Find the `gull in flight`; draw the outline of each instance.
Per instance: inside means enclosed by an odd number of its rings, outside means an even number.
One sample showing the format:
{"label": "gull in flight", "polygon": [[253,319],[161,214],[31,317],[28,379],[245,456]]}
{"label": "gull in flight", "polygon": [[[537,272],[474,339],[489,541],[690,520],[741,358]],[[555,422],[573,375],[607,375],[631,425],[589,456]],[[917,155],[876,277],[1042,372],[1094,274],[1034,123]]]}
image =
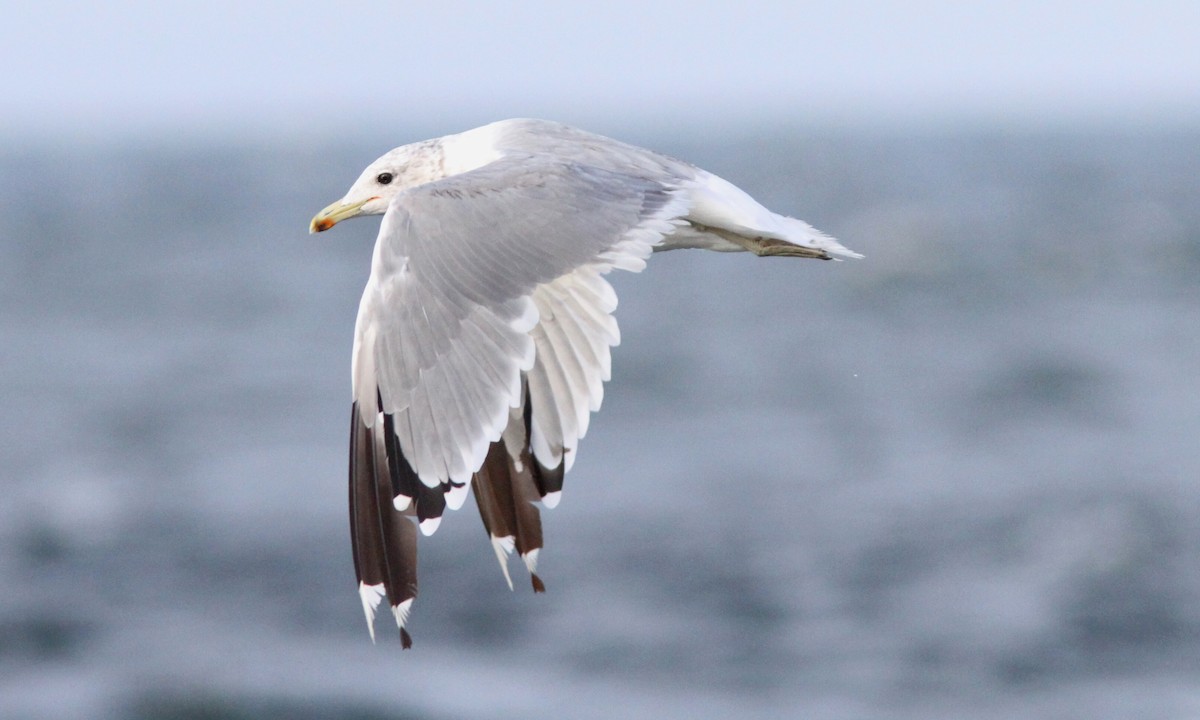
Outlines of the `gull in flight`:
{"label": "gull in flight", "polygon": [[516,118],[393,149],[367,166],[345,195],[312,218],[310,230],[317,233],[358,215],[383,215],[357,317],[353,349],[349,479],[350,528],[359,592],[372,640],[376,609],[386,597],[406,648],[412,643],[405,625],[417,592],[416,560],[417,532],[433,534],[446,507],[459,508],[472,488],[482,520],[510,588],[507,560],[514,549],[523,560],[536,593],[545,590],[536,570],[543,537],[537,502],[552,509],[610,375],[610,348],[619,343],[615,293],[604,277],[612,268],[640,272],[652,252],[683,248],[819,259],[862,257],[802,221],[773,213],[728,181],[683,161],[554,122]]}

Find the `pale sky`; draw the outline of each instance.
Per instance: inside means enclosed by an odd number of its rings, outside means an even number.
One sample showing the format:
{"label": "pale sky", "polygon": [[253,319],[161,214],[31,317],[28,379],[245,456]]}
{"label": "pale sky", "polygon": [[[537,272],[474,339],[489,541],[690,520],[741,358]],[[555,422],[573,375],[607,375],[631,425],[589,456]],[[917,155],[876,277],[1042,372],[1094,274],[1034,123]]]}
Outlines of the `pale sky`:
{"label": "pale sky", "polygon": [[38,136],[135,137],[140,133],[262,134],[347,131],[402,123],[459,129],[508,116],[539,116],[581,124],[603,118],[603,125],[741,122],[816,124],[983,120],[1040,124],[1068,121],[1200,123],[1200,2],[1091,1],[926,2],[921,0],[865,2],[655,2],[644,0],[478,3],[442,0],[414,3],[215,0],[192,4],[152,2],[75,3],[3,1],[5,40],[0,46],[0,135],[11,137]]}

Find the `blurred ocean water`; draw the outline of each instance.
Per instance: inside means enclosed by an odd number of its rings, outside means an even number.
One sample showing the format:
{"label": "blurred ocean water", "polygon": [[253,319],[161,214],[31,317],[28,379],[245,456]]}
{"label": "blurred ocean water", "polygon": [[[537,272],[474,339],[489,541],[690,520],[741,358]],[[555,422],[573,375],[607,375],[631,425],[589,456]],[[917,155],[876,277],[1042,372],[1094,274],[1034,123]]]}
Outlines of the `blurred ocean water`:
{"label": "blurred ocean water", "polygon": [[0,483],[0,716],[16,718],[780,718],[1196,718],[1200,709],[1200,131],[1078,132],[624,137],[688,159],[738,184],[773,209],[802,217],[868,256],[863,262],[823,263],[680,251],[655,256],[643,275],[614,274],[623,339],[605,397],[557,510],[545,512],[544,595],[508,591],[470,504],[422,543],[422,587],[413,618],[414,651],[368,641],[353,586],[344,492],[350,335],[378,221],[358,220],[318,237],[305,234],[310,215],[342,193],[368,160],[416,135],[320,145],[15,148],[0,150],[0,391]]}

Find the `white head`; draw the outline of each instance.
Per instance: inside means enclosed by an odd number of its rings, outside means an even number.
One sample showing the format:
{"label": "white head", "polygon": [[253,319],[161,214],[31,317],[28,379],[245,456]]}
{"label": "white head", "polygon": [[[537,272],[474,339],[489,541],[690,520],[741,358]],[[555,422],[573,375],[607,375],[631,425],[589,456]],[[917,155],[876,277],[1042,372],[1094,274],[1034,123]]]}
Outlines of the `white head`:
{"label": "white head", "polygon": [[430,153],[426,142],[393,149],[370,164],[353,184],[343,198],[331,204],[314,216],[310,224],[310,232],[320,232],[328,229],[340,221],[362,215],[377,215],[385,213],[392,199],[406,189],[436,179],[433,171],[440,162],[439,153]]}

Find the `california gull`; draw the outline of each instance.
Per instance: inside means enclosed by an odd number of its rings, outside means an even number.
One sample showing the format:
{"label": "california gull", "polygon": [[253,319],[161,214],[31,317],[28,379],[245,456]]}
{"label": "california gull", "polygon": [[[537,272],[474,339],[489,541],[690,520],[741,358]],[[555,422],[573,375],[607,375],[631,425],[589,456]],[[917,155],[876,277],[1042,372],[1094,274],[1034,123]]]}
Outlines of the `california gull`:
{"label": "california gull", "polygon": [[535,592],[545,590],[536,570],[543,535],[536,501],[552,509],[610,375],[610,348],[619,344],[615,293],[603,276],[613,268],[640,272],[653,251],[689,248],[820,259],[861,257],[800,220],[773,213],[726,180],[680,160],[554,122],[516,118],[397,148],[369,164],[345,195],[312,218],[310,230],[317,233],[356,215],[383,215],[368,280],[359,306],[353,350],[349,491],[352,546],[361,599],[372,639],[375,610],[386,596],[406,648],[412,643],[405,624],[417,591],[416,564],[417,529],[428,536],[436,530],[445,507],[459,508],[471,488],[509,588],[508,555],[515,549],[527,566]]}

